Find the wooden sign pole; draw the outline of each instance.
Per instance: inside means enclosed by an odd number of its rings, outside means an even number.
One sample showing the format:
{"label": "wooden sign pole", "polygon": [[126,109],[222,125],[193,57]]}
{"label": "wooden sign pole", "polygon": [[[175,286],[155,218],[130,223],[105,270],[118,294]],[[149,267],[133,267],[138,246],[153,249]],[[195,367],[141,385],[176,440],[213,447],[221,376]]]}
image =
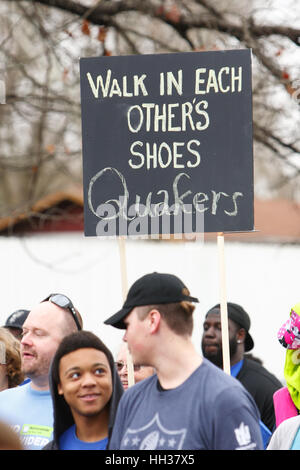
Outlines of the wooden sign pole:
{"label": "wooden sign pole", "polygon": [[[121,267],[121,273],[122,289],[123,301],[125,301],[127,295],[128,287],[127,275],[126,264],[126,253],[125,240],[122,236],[118,238],[119,244],[120,261]],[[128,382],[128,387],[132,386],[135,382],[134,377],[134,369],[133,364],[132,357],[129,351],[127,343],[125,343],[126,347],[126,360],[127,364]]]}
{"label": "wooden sign pole", "polygon": [[217,237],[218,243],[219,266],[220,282],[220,295],[221,317],[222,343],[223,363],[223,370],[230,375],[230,357],[229,344],[228,323],[228,319],[227,300],[226,295],[225,264],[224,241],[224,234],[219,232]]}
{"label": "wooden sign pole", "polygon": [[123,237],[119,237],[118,240],[119,245],[120,263],[121,273],[122,293],[123,301],[124,303],[127,295],[128,287],[127,273],[126,264],[126,253],[125,240]]}

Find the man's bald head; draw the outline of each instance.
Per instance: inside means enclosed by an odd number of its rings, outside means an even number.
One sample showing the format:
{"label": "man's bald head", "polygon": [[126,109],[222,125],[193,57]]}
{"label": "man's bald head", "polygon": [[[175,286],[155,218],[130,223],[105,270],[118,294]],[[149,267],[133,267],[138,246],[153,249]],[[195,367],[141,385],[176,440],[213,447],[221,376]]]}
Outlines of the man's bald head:
{"label": "man's bald head", "polygon": [[77,331],[77,327],[72,316],[68,310],[60,307],[49,301],[46,301],[39,304],[32,309],[23,325],[23,337],[21,341],[22,367],[25,374],[32,379],[34,386],[36,383],[37,388],[48,388],[48,375],[51,361],[62,339],[67,335]]}

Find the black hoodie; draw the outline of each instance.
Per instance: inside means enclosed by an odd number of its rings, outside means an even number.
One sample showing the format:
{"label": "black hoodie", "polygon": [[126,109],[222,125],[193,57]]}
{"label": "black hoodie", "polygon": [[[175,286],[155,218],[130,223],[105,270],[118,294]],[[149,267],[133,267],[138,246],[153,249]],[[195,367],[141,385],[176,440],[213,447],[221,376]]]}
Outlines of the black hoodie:
{"label": "black hoodie", "polygon": [[[49,382],[53,405],[53,414],[54,418],[53,431],[53,440],[48,443],[42,450],[59,450],[59,438],[66,430],[74,424],[74,420],[69,406],[62,395],[58,395],[57,384],[57,374],[61,357],[69,352],[95,346],[92,344],[88,345],[86,341],[72,349],[70,348],[64,355],[59,354],[60,346],[54,357],[51,366],[49,376]],[[97,340],[103,344],[103,349],[95,348],[101,350],[106,355],[111,369],[112,381],[112,395],[109,404],[110,408],[109,413],[108,441],[110,439],[119,401],[124,391],[118,374],[114,364],[113,356],[106,346],[97,337]],[[64,340],[68,341],[68,338],[75,337],[75,335],[80,336],[94,335],[89,332],[81,331],[68,336]]]}

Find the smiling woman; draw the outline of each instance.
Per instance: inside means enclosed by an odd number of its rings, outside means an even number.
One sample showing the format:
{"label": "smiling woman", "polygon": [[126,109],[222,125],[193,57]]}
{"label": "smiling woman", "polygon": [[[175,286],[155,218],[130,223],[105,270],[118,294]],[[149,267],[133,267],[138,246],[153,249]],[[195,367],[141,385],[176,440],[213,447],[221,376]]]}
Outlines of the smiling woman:
{"label": "smiling woman", "polygon": [[106,449],[114,421],[117,406],[123,390],[119,377],[115,368],[112,354],[97,336],[90,332],[84,331],[79,331],[64,338],[54,357],[51,372],[51,389],[54,411],[54,439],[44,449],[49,450],[102,450]]}

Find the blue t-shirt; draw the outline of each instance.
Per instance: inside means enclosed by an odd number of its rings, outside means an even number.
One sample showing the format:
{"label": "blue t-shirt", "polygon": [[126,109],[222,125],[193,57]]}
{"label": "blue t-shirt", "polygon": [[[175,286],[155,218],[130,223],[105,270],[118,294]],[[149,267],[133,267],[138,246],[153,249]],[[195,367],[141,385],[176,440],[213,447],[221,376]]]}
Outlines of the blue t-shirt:
{"label": "blue t-shirt", "polygon": [[12,428],[20,437],[22,444],[25,449],[36,450],[42,449],[49,441],[53,439],[53,406],[50,391],[38,391],[31,388],[31,381],[19,387],[16,387],[4,390],[0,392],[0,420],[10,424]]}
{"label": "blue t-shirt", "polygon": [[108,442],[108,437],[101,440],[93,442],[85,442],[78,439],[76,435],[75,424],[69,428],[60,436],[59,441],[59,449],[62,450],[105,450]]}
{"label": "blue t-shirt", "polygon": [[263,449],[262,440],[259,423],[259,413],[253,398],[239,382],[212,364],[208,360],[204,359],[202,364],[179,386],[170,390],[159,390],[157,383],[157,376],[154,375],[138,383],[126,391],[120,400],[109,448],[113,450],[140,450],[144,449],[159,450],[195,450],[199,449],[212,450],[254,449],[259,450]]}

